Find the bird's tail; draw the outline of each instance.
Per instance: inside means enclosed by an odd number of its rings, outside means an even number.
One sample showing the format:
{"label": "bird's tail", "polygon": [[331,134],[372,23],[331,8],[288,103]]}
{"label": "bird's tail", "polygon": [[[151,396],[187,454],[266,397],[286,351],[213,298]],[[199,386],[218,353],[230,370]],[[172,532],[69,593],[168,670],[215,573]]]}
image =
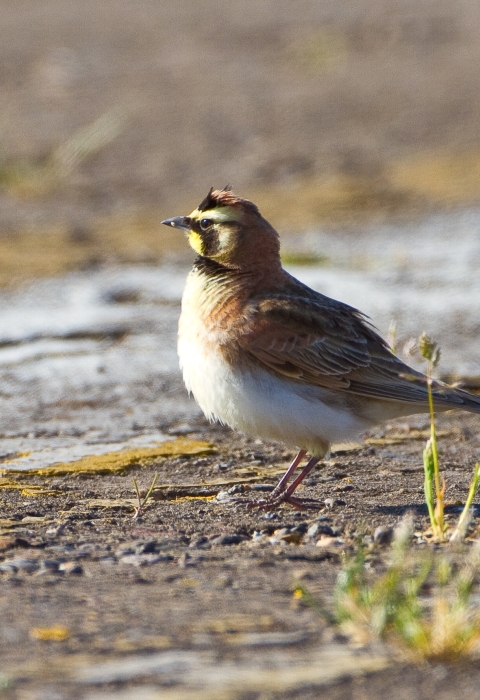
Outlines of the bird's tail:
{"label": "bird's tail", "polygon": [[441,406],[445,409],[450,408],[455,408],[471,412],[480,414],[480,397],[467,391],[450,387],[439,386],[438,382],[433,384],[433,396],[434,404]]}

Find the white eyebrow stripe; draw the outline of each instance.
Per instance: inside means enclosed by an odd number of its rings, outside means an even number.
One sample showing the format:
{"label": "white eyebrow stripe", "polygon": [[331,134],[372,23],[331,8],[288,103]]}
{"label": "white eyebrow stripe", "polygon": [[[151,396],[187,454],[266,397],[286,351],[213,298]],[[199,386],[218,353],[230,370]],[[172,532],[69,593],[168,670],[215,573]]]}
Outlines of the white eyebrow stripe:
{"label": "white eyebrow stripe", "polygon": [[236,221],[240,219],[241,213],[233,207],[225,206],[205,211],[200,211],[197,209],[191,213],[189,218],[200,220],[204,218],[210,219],[215,223],[219,223],[231,221]]}

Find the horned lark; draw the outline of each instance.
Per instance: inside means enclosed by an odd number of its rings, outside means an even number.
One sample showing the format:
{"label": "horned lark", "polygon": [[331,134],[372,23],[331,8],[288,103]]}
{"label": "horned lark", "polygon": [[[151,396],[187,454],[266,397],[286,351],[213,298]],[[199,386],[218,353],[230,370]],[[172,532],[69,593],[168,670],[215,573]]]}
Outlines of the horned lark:
{"label": "horned lark", "polygon": [[[252,202],[237,196],[227,188],[211,191],[189,216],[174,217],[161,222],[186,232],[190,244],[198,256],[188,276],[183,296],[178,338],[178,353],[185,383],[207,417],[254,436],[281,441],[300,450],[286,473],[269,497],[258,504],[266,507],[273,507],[284,501],[301,509],[307,500],[293,496],[295,489],[320,459],[328,455],[331,443],[354,437],[372,425],[395,417],[428,411],[427,378],[398,359],[360,311],[320,294],[301,283],[282,268],[278,235]],[[480,413],[480,398],[436,381],[432,387],[436,410],[457,408]],[[299,475],[289,483],[296,468],[308,452],[312,457]]]}

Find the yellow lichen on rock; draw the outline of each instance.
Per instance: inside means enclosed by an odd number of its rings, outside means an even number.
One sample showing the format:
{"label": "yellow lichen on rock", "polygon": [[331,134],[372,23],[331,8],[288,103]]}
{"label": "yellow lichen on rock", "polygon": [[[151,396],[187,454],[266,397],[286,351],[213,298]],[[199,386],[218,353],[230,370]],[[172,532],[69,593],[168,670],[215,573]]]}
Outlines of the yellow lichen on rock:
{"label": "yellow lichen on rock", "polygon": [[[77,461],[59,463],[37,469],[33,468],[28,470],[27,474],[49,477],[80,473],[99,474],[117,473],[125,470],[135,465],[141,465],[159,458],[164,458],[174,456],[185,456],[215,453],[216,449],[213,444],[201,441],[180,438],[175,440],[166,441],[153,447],[123,450],[97,455],[88,455]],[[21,472],[25,473],[25,469],[7,468],[3,473],[16,473]]]}
{"label": "yellow lichen on rock", "polygon": [[71,636],[71,632],[68,627],[61,625],[54,625],[54,626],[42,628],[36,627],[31,629],[29,635],[31,638],[43,641],[55,641],[59,642],[67,640]]}

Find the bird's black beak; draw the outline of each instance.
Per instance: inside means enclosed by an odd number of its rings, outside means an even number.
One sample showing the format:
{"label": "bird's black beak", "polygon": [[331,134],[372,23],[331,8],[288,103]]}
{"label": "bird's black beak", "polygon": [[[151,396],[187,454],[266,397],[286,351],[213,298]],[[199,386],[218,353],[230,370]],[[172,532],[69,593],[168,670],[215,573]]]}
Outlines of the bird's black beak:
{"label": "bird's black beak", "polygon": [[185,217],[180,216],[164,220],[161,223],[165,225],[180,229],[187,232],[191,231],[191,221],[190,217],[185,216]]}

